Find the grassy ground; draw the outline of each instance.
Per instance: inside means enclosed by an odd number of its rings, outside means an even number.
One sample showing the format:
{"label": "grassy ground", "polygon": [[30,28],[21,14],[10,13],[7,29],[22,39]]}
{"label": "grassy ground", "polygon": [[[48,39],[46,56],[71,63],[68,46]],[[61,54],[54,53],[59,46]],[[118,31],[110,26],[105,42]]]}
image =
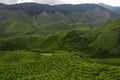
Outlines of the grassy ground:
{"label": "grassy ground", "polygon": [[0,80],[120,80],[120,59],[96,59],[82,58],[78,55],[73,54],[55,53],[47,53],[45,54],[26,51],[16,51],[8,52],[10,51],[6,51],[4,52],[0,52]]}

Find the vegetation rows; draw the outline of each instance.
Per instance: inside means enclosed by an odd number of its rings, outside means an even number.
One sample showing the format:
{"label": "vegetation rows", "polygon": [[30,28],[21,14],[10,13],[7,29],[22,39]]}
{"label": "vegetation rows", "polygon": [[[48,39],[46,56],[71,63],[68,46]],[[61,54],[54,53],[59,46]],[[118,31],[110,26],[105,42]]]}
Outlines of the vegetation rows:
{"label": "vegetation rows", "polygon": [[[104,64],[102,63],[96,62],[94,61],[99,61],[103,62],[100,59],[92,61],[87,61],[87,59],[82,58],[77,54],[71,53],[71,54],[66,52],[50,53],[42,54],[44,53],[38,53],[27,51],[12,51],[14,52],[4,51],[6,52],[1,52],[0,57],[0,80],[87,80],[119,80],[120,78],[120,70],[119,65],[117,66],[111,65],[108,63]],[[114,60],[113,62],[117,61],[113,59]],[[103,63],[105,61],[104,59]],[[111,62],[112,64],[112,61]]]}

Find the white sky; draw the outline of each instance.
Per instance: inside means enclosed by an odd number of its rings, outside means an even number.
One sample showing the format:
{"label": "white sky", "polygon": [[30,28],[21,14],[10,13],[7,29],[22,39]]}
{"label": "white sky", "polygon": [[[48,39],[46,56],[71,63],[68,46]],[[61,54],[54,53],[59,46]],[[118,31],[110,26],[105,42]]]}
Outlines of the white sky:
{"label": "white sky", "polygon": [[33,0],[17,0],[17,3],[29,2],[36,2]]}
{"label": "white sky", "polygon": [[70,3],[76,4],[83,3],[103,3],[115,6],[120,6],[120,0],[65,0],[65,2]]}
{"label": "white sky", "polygon": [[1,2],[9,4],[19,3],[26,2],[35,2],[47,4],[66,4],[64,3],[68,4],[66,3],[70,4],[68,3],[72,4],[76,4],[89,3],[103,3],[115,6],[120,6],[120,0],[0,0],[0,2]]}

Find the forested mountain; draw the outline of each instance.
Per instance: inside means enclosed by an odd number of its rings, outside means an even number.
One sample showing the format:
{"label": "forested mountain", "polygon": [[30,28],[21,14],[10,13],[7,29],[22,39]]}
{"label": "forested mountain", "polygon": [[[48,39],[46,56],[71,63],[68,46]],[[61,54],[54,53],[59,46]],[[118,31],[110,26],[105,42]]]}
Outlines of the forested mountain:
{"label": "forested mountain", "polygon": [[97,7],[98,8],[105,11],[106,10],[107,12],[107,9],[103,7],[96,4],[81,4],[75,5],[69,4],[55,5],[52,6],[52,5],[39,4],[35,3],[23,3],[19,4],[8,5],[4,4],[0,4],[0,9],[3,10],[3,9],[16,11],[17,10],[22,10],[31,15],[37,15],[43,12],[54,13],[55,12],[59,12],[65,14],[67,14],[73,12],[81,12],[81,13],[91,9],[92,11],[92,9]]}
{"label": "forested mountain", "polygon": [[118,13],[116,14],[120,15],[120,7],[116,6],[117,7],[112,6],[102,3],[99,4],[99,5],[104,7],[112,11],[113,12]]}
{"label": "forested mountain", "polygon": [[[27,35],[38,34],[40,35],[52,33],[58,31],[75,29],[80,27],[82,26],[87,27],[85,26],[93,27],[97,26],[110,20],[116,17],[119,17],[116,13],[103,7],[96,4],[87,4],[73,5],[69,4],[59,5],[52,5],[54,6],[49,5],[33,3],[24,3],[20,4],[14,4],[12,5],[0,4],[0,27],[2,27],[2,29],[0,31],[1,32],[0,36],[3,37],[3,36],[6,37],[13,36],[13,34],[18,35]],[[18,30],[17,32],[15,31]]]}

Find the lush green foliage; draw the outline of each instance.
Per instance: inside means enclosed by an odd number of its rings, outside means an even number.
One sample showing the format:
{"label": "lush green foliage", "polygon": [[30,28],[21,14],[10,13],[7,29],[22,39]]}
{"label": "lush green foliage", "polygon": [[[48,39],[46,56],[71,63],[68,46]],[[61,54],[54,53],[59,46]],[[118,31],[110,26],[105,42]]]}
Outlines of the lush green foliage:
{"label": "lush green foliage", "polygon": [[102,63],[98,63],[98,61],[102,61],[100,59],[96,60],[93,60],[92,59],[88,60],[85,58],[81,58],[78,54],[68,53],[63,52],[62,54],[61,52],[55,53],[48,53],[44,54],[42,53],[38,53],[26,51],[15,51],[11,52],[7,51],[9,52],[0,52],[0,79],[3,80],[62,80],[60,79],[65,80],[118,80],[120,79],[119,75],[120,76],[119,72],[120,70],[119,65],[116,66],[107,64]]}
{"label": "lush green foliage", "polygon": [[105,56],[111,55],[113,57],[114,56],[118,56],[119,58],[120,54],[120,42],[119,44],[120,38],[120,19],[116,19],[118,20],[114,20],[107,23],[100,27],[95,31],[98,31],[98,35],[96,39],[94,39],[96,40],[92,42],[89,46],[91,49],[95,51],[96,57],[98,55],[102,57],[107,57]]}
{"label": "lush green foliage", "polygon": [[[113,18],[113,13],[106,9],[100,6],[94,4],[74,5],[59,5],[53,6],[37,4],[31,4],[24,4],[8,5],[0,4],[0,80],[119,80],[120,78],[120,58],[119,60],[120,54],[120,19],[112,20],[107,23],[105,22]],[[100,23],[106,23],[99,27],[92,28],[95,26],[102,24]],[[92,27],[87,27],[91,25]]]}
{"label": "lush green foliage", "polygon": [[43,35],[55,32],[60,31],[68,30],[77,29],[81,27],[87,26],[94,27],[98,25],[102,24],[112,19],[114,14],[116,13],[112,12],[101,6],[95,4],[91,4],[73,5],[56,5],[54,6],[46,5],[31,3],[27,4],[23,3],[25,4],[6,5],[0,4],[0,37],[6,37],[24,35],[32,35],[34,34]]}
{"label": "lush green foliage", "polygon": [[71,51],[84,51],[92,54],[90,55],[94,57],[99,57],[103,58],[108,57],[119,57],[120,55],[120,36],[119,38],[120,32],[119,26],[120,24],[120,19],[119,19],[108,22],[100,27],[93,29],[86,27],[82,27],[75,30],[67,30],[56,33],[51,34],[44,36],[25,36],[5,38],[1,38],[0,41],[0,50],[24,50],[24,49],[33,51],[38,52],[54,52],[62,50]]}

